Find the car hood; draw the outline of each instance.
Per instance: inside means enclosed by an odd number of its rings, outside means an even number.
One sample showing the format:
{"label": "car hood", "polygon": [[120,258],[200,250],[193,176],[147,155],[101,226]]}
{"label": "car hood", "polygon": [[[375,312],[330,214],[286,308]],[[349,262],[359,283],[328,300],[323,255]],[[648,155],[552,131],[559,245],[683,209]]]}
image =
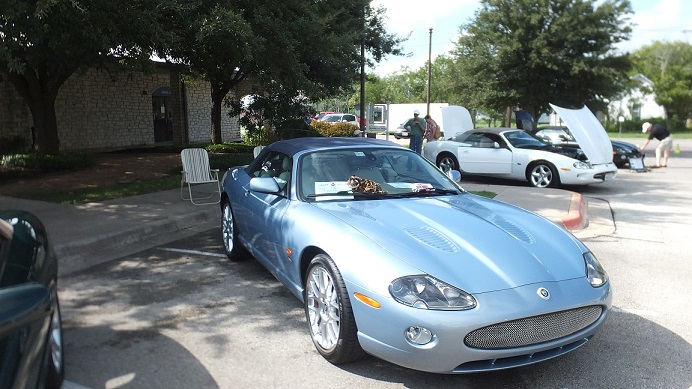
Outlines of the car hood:
{"label": "car hood", "polygon": [[583,256],[584,247],[573,236],[557,225],[539,216],[514,206],[467,193],[462,195],[411,199],[395,199],[360,201],[315,203],[315,205],[353,227],[384,249],[385,254],[407,263],[425,273],[472,293],[478,293],[515,288],[522,285],[585,277],[585,267]]}
{"label": "car hood", "polygon": [[441,107],[442,117],[442,122],[441,127],[445,134],[445,138],[451,137],[458,133],[463,133],[474,128],[471,116],[468,110],[464,107],[451,105],[451,106]]}
{"label": "car hood", "polygon": [[598,120],[588,108],[584,107],[578,110],[564,108],[551,104],[550,105],[566,124],[582,150],[592,164],[604,164],[612,162],[612,145],[606,131]]}

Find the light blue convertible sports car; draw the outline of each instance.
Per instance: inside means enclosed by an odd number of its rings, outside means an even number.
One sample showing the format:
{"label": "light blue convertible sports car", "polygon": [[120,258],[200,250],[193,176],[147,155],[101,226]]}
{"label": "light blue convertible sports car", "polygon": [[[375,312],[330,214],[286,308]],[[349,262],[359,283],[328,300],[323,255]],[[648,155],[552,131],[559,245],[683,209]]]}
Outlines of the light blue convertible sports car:
{"label": "light blue convertible sports car", "polygon": [[226,253],[230,259],[243,259],[250,253],[304,303],[308,329],[317,350],[333,364],[354,361],[365,352],[401,366],[429,372],[464,373],[503,369],[530,364],[562,355],[584,345],[601,327],[613,302],[607,274],[587,247],[560,226],[520,208],[469,193],[457,186],[458,171],[446,175],[420,155],[387,141],[358,138],[303,138],[280,141],[265,147],[250,165],[228,169],[223,179],[222,212],[222,235]]}

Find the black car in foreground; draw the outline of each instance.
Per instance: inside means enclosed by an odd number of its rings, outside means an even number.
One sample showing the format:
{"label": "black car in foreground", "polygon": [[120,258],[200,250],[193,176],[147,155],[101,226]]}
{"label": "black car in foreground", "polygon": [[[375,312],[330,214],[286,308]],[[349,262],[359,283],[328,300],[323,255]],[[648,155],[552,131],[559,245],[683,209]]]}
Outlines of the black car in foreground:
{"label": "black car in foreground", "polygon": [[61,388],[64,376],[64,362],[62,332],[60,310],[57,292],[57,259],[51,247],[44,224],[33,214],[22,211],[0,211],[0,389],[13,388]]}

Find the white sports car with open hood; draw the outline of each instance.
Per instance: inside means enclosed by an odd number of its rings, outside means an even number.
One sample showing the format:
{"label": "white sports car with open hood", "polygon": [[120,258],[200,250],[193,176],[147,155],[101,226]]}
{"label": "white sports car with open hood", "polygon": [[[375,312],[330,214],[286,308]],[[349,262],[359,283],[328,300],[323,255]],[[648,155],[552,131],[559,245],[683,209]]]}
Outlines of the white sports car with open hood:
{"label": "white sports car with open hood", "polygon": [[521,129],[505,128],[464,129],[448,140],[427,143],[424,148],[423,155],[443,170],[458,170],[466,174],[490,176],[528,181],[534,187],[556,187],[560,185],[578,185],[600,183],[616,177],[618,170],[613,162],[612,145],[603,127],[586,107],[579,110],[573,110],[552,106],[568,125],[579,144],[580,148],[556,146],[548,143]]}

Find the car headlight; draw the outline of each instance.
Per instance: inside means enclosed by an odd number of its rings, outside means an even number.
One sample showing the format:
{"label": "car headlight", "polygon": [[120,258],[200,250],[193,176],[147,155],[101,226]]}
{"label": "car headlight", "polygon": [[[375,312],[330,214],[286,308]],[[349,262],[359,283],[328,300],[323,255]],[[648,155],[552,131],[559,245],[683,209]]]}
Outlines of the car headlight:
{"label": "car headlight", "polygon": [[574,162],[573,166],[577,169],[591,169],[593,168],[591,164],[586,162],[580,161],[576,161],[578,162]]}
{"label": "car headlight", "polygon": [[587,274],[587,278],[590,284],[594,287],[599,287],[605,284],[608,280],[608,275],[594,255],[590,252],[588,252],[583,255],[585,261]]}
{"label": "car headlight", "polygon": [[476,301],[474,297],[463,291],[428,275],[415,275],[413,276],[407,276],[396,279],[390,284],[389,290],[394,299],[400,303],[408,306],[421,309],[444,310],[465,310],[474,308],[476,305]]}

